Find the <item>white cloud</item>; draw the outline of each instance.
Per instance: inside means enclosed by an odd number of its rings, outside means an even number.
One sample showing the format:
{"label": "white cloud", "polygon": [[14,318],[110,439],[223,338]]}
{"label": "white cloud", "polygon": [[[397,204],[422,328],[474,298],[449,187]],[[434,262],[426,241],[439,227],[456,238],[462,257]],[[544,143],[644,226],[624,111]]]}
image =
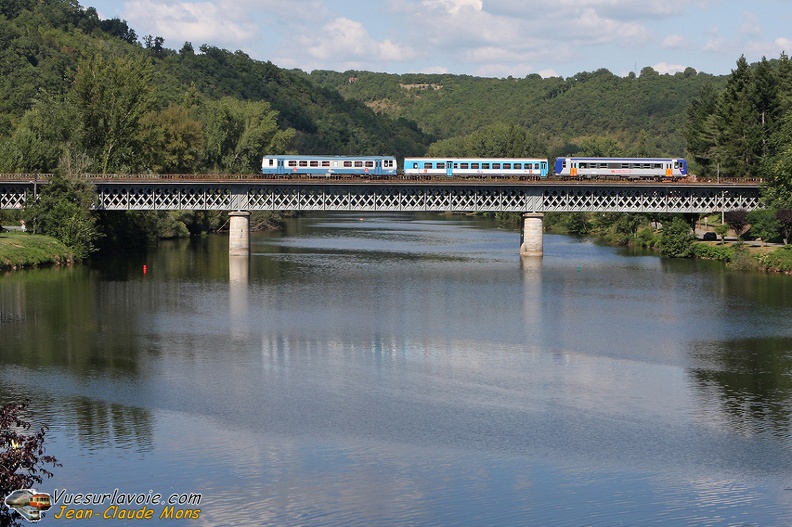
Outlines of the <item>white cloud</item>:
{"label": "white cloud", "polygon": [[686,68],[686,66],[679,64],[670,64],[666,62],[661,62],[654,65],[653,68],[656,71],[661,74],[672,74],[678,72],[684,71]]}
{"label": "white cloud", "polygon": [[452,15],[456,15],[461,11],[471,9],[477,11],[481,11],[483,6],[483,0],[423,0],[422,3],[429,8],[438,9]]}
{"label": "white cloud", "polygon": [[674,35],[670,35],[664,38],[662,44],[662,48],[679,48],[688,45],[688,41],[687,38],[681,35],[676,34]]}
{"label": "white cloud", "polygon": [[131,0],[125,3],[125,15],[135,27],[145,27],[147,33],[178,41],[182,40],[213,44],[217,42],[244,41],[252,40],[257,34],[256,25],[249,21],[239,9],[239,3],[231,1],[208,2],[165,2],[150,0]]}
{"label": "white cloud", "polygon": [[360,67],[364,65],[374,66],[378,63],[385,62],[396,62],[408,60],[414,58],[415,53],[411,48],[401,46],[389,39],[377,40],[372,37],[362,23],[346,18],[338,18],[326,24],[318,31],[297,39],[304,47],[310,57],[319,62],[329,61],[345,64],[349,67]]}
{"label": "white cloud", "polygon": [[743,14],[742,23],[739,31],[741,35],[745,36],[754,37],[758,36],[762,34],[762,30],[760,26],[757,17],[751,13],[747,12]]}

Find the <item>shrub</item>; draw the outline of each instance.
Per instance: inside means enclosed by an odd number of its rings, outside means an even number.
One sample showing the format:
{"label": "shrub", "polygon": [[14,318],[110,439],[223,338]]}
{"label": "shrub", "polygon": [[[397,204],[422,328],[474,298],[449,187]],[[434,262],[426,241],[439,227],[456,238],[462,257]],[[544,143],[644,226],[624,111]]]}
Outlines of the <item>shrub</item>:
{"label": "shrub", "polygon": [[669,223],[664,223],[659,245],[662,254],[669,257],[682,258],[690,257],[694,238],[689,225],[683,218],[676,217]]}
{"label": "shrub", "polygon": [[732,247],[721,245],[714,245],[702,243],[697,243],[692,246],[692,257],[727,262],[732,260],[734,256],[734,248]]}
{"label": "shrub", "polygon": [[[53,474],[44,467],[49,464],[54,467],[61,466],[53,456],[46,455],[43,444],[47,427],[43,427],[32,433],[27,433],[32,425],[22,417],[27,403],[8,403],[0,409],[0,495],[3,499],[15,490],[30,488],[43,482],[44,477],[50,478]],[[6,507],[0,507],[0,527],[19,525],[15,517],[17,513]]]}

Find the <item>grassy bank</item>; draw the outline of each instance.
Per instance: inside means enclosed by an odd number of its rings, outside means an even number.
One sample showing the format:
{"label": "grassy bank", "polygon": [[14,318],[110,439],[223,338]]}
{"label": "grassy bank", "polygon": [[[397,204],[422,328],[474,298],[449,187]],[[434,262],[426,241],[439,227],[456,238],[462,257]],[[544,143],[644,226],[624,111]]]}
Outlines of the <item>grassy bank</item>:
{"label": "grassy bank", "polygon": [[65,264],[73,261],[74,255],[63,243],[49,236],[35,235],[17,231],[0,232],[0,270],[6,270],[49,265]]}

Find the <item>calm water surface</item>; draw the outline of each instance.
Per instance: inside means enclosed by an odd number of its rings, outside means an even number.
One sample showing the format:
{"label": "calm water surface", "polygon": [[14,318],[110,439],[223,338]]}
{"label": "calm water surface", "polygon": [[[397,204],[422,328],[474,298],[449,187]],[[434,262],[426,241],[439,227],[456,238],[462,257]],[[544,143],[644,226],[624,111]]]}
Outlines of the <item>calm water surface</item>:
{"label": "calm water surface", "polygon": [[[543,260],[520,260],[518,234],[485,219],[410,215],[336,215],[295,219],[284,234],[254,234],[251,260],[228,259],[226,238],[167,244],[148,256],[91,267],[11,273],[0,278],[0,394],[4,400],[29,397],[36,422],[49,423],[48,448],[64,465],[38,489],[45,492],[201,494],[200,511],[197,520],[170,520],[175,525],[392,526],[657,525],[792,526],[792,277],[727,272],[717,263],[665,260],[564,237],[546,236]],[[96,516],[80,525],[104,525],[105,506],[92,506]],[[62,502],[39,525],[75,523],[52,518]],[[156,504],[154,524],[164,505]]]}

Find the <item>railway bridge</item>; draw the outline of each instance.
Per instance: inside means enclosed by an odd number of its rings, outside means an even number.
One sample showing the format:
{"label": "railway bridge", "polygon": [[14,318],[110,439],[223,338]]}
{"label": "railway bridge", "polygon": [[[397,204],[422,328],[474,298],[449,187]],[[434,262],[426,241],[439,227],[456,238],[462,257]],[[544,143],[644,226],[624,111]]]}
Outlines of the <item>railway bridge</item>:
{"label": "railway bridge", "polygon": [[[542,255],[543,213],[550,212],[700,213],[709,213],[743,209],[750,211],[760,206],[760,192],[758,184],[717,183],[603,182],[563,181],[495,182],[475,180],[450,181],[374,180],[263,180],[248,176],[227,176],[222,179],[205,179],[213,176],[182,176],[146,175],[137,177],[121,176],[91,177],[96,193],[94,208],[100,210],[203,210],[228,211],[230,215],[229,254],[249,254],[249,216],[251,211],[390,211],[457,212],[516,212],[525,215],[520,251],[525,256]],[[46,183],[46,178],[18,175],[0,176],[0,209],[18,209]]]}

